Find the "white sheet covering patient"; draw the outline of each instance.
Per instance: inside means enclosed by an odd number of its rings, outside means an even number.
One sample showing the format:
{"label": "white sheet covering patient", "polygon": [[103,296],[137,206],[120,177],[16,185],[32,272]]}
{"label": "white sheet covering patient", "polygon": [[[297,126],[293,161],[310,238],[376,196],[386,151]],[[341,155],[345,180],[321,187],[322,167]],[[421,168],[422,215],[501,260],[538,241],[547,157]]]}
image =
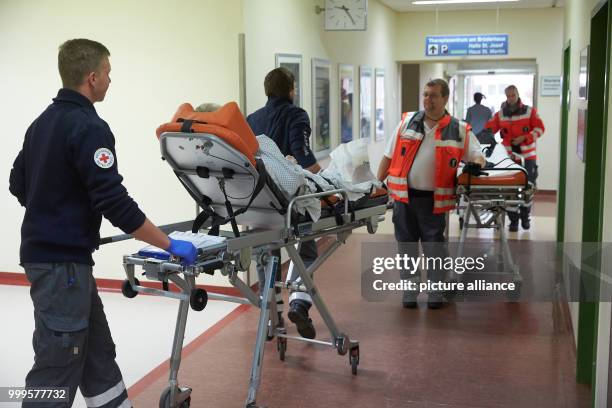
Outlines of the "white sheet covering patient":
{"label": "white sheet covering patient", "polygon": [[[263,134],[257,137],[259,144],[258,153],[271,177],[282,192],[289,200],[297,195],[317,193],[317,184],[322,190],[327,191],[341,188],[347,191],[349,200],[354,201],[371,192],[373,188],[381,187],[382,183],[376,180],[369,168],[366,148],[365,158],[361,157],[359,162],[347,156],[350,152],[345,145],[341,145],[331,153],[332,161],[329,167],[314,174],[283,156],[280,150],[273,140]],[[296,209],[302,215],[307,211],[313,221],[317,221],[321,215],[321,206],[319,198],[309,198],[296,202]]]}

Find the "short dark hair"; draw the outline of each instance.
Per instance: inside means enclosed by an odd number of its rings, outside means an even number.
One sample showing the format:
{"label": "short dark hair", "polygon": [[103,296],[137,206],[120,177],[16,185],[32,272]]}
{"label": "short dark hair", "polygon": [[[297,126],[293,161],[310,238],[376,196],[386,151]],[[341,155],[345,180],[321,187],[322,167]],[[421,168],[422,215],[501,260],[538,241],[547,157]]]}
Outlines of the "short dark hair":
{"label": "short dark hair", "polygon": [[65,42],[59,47],[58,60],[58,67],[62,82],[64,87],[73,89],[78,87],[82,84],[85,77],[90,73],[98,70],[103,59],[110,56],[109,50],[102,44],[98,42],[86,39],[72,39]]}
{"label": "short dark hair", "polygon": [[482,93],[478,92],[477,92],[473,94],[474,101],[478,104],[480,104],[484,96]]}
{"label": "short dark hair", "polygon": [[445,80],[439,78],[437,79],[433,79],[426,83],[426,87],[431,87],[440,86],[441,90],[441,93],[442,97],[446,97],[450,95],[450,90],[448,84]]}
{"label": "short dark hair", "polygon": [[267,74],[264,81],[264,85],[266,96],[271,97],[282,97],[289,98],[291,92],[294,88],[295,79],[293,74],[286,68],[281,67],[274,69]]}

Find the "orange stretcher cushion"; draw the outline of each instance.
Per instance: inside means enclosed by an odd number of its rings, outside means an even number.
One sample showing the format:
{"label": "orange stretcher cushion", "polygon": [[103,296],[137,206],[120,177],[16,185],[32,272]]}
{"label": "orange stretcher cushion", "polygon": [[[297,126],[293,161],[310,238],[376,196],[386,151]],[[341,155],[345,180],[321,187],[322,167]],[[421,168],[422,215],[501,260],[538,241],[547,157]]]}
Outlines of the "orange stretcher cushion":
{"label": "orange stretcher cushion", "polygon": [[[191,129],[194,133],[208,133],[219,137],[246,156],[251,163],[255,165],[255,154],[259,147],[257,140],[249,125],[244,118],[238,106],[235,102],[229,102],[218,110],[213,112],[200,112],[194,111],[193,105],[186,103],[180,105],[171,122],[163,124],[157,128],[156,134],[158,138],[165,132],[181,132],[184,120],[194,120]],[[205,123],[194,123],[196,121]]]}
{"label": "orange stretcher cushion", "polygon": [[482,176],[476,177],[472,176],[470,182],[468,182],[469,178],[468,174],[464,173],[461,174],[458,179],[458,185],[467,185],[471,182],[471,185],[503,186],[526,185],[526,176],[524,172],[520,171],[516,171],[515,173],[507,175],[497,176]]}

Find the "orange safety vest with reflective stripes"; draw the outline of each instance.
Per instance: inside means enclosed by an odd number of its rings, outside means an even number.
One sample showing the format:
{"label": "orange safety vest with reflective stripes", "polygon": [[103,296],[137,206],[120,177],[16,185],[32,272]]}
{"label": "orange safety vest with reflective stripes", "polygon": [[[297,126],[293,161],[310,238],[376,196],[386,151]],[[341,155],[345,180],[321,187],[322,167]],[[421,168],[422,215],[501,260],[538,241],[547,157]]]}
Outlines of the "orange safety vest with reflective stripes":
{"label": "orange safety vest with reflective stripes", "polygon": [[502,107],[484,127],[489,128],[494,134],[500,131],[502,142],[508,153],[512,158],[512,139],[522,135],[526,136],[525,140],[519,145],[521,153],[525,160],[536,160],[536,140],[541,137],[545,130],[544,125],[535,108],[523,104],[519,101],[519,106],[517,110],[511,114],[505,110],[506,104],[504,103]]}
{"label": "orange safety vest with reflective stripes", "polygon": [[[470,125],[454,118],[447,114],[438,122],[438,126],[435,131],[435,166],[434,189],[433,193],[434,203],[433,214],[440,214],[454,209],[456,205],[455,189],[457,169],[466,149],[468,149]],[[397,139],[393,155],[388,172],[387,185],[391,196],[397,201],[408,203],[408,176],[415,158],[425,134],[424,127],[425,112],[419,111],[408,122],[407,113],[402,114],[402,120],[397,135]]]}

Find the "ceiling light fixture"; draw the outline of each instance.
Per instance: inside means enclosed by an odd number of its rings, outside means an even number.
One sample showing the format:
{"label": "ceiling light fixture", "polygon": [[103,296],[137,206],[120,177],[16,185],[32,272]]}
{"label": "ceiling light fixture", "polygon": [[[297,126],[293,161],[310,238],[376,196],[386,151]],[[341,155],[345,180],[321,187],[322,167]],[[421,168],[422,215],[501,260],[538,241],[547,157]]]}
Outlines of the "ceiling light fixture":
{"label": "ceiling light fixture", "polygon": [[521,0],[419,0],[411,2],[414,5],[446,5],[463,4],[486,3],[496,3],[517,2]]}

